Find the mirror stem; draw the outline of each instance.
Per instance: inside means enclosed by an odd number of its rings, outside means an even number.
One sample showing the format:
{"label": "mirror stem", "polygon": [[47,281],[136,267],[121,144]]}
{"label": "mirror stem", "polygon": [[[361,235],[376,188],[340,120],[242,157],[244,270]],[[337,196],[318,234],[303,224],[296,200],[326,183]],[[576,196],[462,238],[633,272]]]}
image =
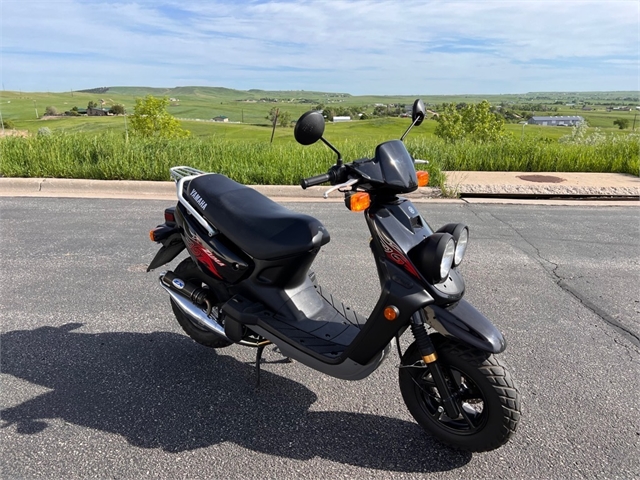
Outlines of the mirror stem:
{"label": "mirror stem", "polygon": [[415,126],[416,122],[420,119],[416,118],[400,138],[401,141],[404,141],[404,139],[409,132],[414,126]]}
{"label": "mirror stem", "polygon": [[339,166],[341,166],[343,162],[341,155],[341,153],[330,143],[323,137],[320,137],[320,140],[326,145],[333,151],[336,153],[338,158],[336,164]]}

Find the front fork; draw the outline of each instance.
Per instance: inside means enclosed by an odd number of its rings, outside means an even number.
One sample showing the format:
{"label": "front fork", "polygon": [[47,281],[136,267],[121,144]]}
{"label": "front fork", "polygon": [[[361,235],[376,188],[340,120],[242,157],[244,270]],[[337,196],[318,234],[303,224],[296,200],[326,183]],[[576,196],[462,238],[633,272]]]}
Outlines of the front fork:
{"label": "front fork", "polygon": [[449,418],[456,419],[460,414],[459,407],[452,394],[439,363],[437,353],[432,341],[426,330],[425,324],[426,318],[423,310],[416,311],[411,318],[410,328],[414,336],[418,349],[423,360],[430,372],[442,400],[445,412]]}

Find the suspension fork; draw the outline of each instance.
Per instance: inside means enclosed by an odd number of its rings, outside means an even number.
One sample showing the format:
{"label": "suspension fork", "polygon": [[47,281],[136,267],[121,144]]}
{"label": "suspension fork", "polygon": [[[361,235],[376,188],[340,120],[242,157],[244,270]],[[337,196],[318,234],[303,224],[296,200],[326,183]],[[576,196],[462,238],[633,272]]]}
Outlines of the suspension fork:
{"label": "suspension fork", "polygon": [[425,324],[426,318],[423,310],[421,308],[412,315],[410,323],[410,327],[415,339],[420,354],[423,360],[430,372],[443,402],[445,412],[449,418],[455,419],[459,417],[460,411],[457,403],[451,392],[450,388],[446,381],[441,367],[438,361],[437,353],[432,341],[426,330]]}

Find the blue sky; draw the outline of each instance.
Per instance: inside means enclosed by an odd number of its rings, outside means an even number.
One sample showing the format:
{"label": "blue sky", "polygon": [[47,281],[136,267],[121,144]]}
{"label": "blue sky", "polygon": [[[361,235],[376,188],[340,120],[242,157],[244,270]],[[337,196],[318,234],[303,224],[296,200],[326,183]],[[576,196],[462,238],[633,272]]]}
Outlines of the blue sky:
{"label": "blue sky", "polygon": [[158,1],[28,0],[0,0],[0,70],[3,89],[29,91],[65,91],[105,86],[142,86],[165,87],[196,85],[244,89],[333,91],[355,94],[464,94],[521,93],[535,91],[639,90],[640,4],[638,0],[579,1],[563,0],[476,1],[262,0]]}

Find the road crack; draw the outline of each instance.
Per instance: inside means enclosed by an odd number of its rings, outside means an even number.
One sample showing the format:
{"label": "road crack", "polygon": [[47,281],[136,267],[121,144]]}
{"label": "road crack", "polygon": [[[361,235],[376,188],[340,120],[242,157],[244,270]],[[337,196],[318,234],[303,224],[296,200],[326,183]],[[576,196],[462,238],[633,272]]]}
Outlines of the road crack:
{"label": "road crack", "polygon": [[[535,252],[531,257],[542,266],[556,284],[564,291],[573,297],[586,308],[599,317],[602,321],[637,347],[640,347],[640,335],[629,328],[617,320],[611,315],[582,295],[567,283],[565,279],[557,271],[560,265],[544,257],[541,253],[539,248],[530,241],[515,227],[505,220],[498,217],[493,212],[487,212],[491,217],[508,227],[517,234],[519,238]],[[471,211],[480,218],[477,213],[471,207]],[[640,350],[635,350],[636,353],[640,353]],[[615,342],[621,345],[623,345],[619,342]],[[630,349],[627,345],[625,348]],[[524,252],[529,254],[531,252]]]}

